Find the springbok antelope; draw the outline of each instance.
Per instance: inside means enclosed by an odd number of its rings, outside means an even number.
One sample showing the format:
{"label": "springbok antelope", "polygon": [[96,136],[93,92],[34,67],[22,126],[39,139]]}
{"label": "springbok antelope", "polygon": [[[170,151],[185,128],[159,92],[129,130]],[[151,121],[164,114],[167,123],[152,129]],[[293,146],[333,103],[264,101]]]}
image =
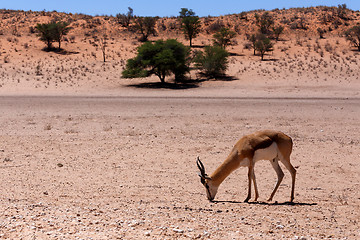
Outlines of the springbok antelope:
{"label": "springbok antelope", "polygon": [[272,166],[277,174],[278,180],[272,193],[268,201],[272,200],[284,176],[284,174],[278,162],[281,161],[290,172],[292,179],[292,185],[290,202],[293,202],[294,194],[296,171],[290,162],[290,155],[292,151],[293,142],[291,138],[280,131],[266,130],[260,131],[244,136],[236,143],[231,152],[225,161],[209,176],[205,173],[205,169],[203,164],[198,157],[197,161],[197,165],[200,171],[199,175],[202,183],[206,189],[207,197],[212,202],[218,190],[219,185],[224,181],[226,177],[239,167],[248,167],[248,194],[245,202],[249,201],[251,197],[251,181],[253,181],[255,190],[255,201],[257,201],[259,195],[258,192],[254,170],[255,163],[259,160],[269,160]]}

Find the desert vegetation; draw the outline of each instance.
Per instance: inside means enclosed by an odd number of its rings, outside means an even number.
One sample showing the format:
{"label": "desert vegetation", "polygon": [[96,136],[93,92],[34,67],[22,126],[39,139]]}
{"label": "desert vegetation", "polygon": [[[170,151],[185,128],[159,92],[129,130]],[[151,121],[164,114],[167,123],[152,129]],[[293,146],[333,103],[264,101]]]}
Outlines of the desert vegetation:
{"label": "desert vegetation", "polygon": [[51,23],[47,23],[37,24],[35,28],[38,32],[38,36],[39,36],[41,41],[42,41],[47,45],[46,50],[49,50],[48,51],[52,49],[52,43],[54,42],[58,42],[58,50],[61,50],[61,40],[62,42],[64,36],[69,32],[71,28],[67,26],[69,25],[69,24],[65,22],[49,22]]}
{"label": "desert vegetation", "polygon": [[[353,50],[358,50],[356,29],[360,14],[341,5],[337,7],[325,7],[299,8],[284,10],[277,9],[268,12],[259,10],[217,17],[197,17],[194,11],[185,8],[181,10],[178,17],[150,18],[135,16],[136,10],[129,8],[129,12],[115,16],[90,16],[82,14],[68,14],[56,12],[30,12],[6,10],[0,10],[0,17],[3,21],[0,26],[1,69],[0,86],[15,88],[19,86],[28,86],[34,89],[70,89],[87,86],[91,88],[117,85],[128,81],[121,78],[121,73],[126,67],[127,61],[135,57],[139,47],[150,37],[151,41],[176,39],[185,45],[196,46],[191,49],[193,59],[195,52],[204,52],[206,46],[220,45],[229,52],[226,74],[236,79],[246,79],[248,75],[256,79],[266,77],[266,82],[276,79],[283,79],[288,75],[294,84],[329,81],[354,82],[358,75],[358,52]],[[43,45],[39,39],[37,26],[45,26],[50,23],[62,23],[66,30],[61,38],[45,40],[45,36],[40,36],[46,44],[46,48],[51,47],[54,42],[58,42],[58,46],[67,50],[62,54],[54,52],[41,52]],[[205,72],[203,68],[196,67],[194,62],[190,67],[191,71],[187,75],[188,79],[196,80],[198,76],[197,71]],[[175,81],[175,75],[172,76],[166,81]],[[104,81],[100,84],[98,79],[101,75]],[[143,81],[139,78],[130,81]],[[220,71],[216,76],[223,75]],[[260,62],[261,59],[270,61]]]}
{"label": "desert vegetation", "polygon": [[[360,232],[359,158],[360,86],[360,64],[357,31],[360,13],[340,4],[336,7],[318,7],[251,11],[216,17],[199,17],[190,9],[181,10],[180,16],[149,19],[151,30],[145,40],[138,23],[146,18],[136,15],[136,9],[113,16],[92,16],[73,13],[0,10],[0,123],[2,127],[0,153],[0,239],[303,239],[358,239]],[[295,203],[287,203],[291,180],[286,172],[275,201],[267,202],[265,197],[272,189],[276,177],[268,164],[258,163],[256,170],[263,196],[251,203],[242,202],[247,188],[247,172],[240,169],[226,179],[215,202],[209,202],[197,175],[196,158],[200,157],[210,172],[224,160],[235,142],[244,135],[262,129],[276,129],[287,133],[294,141],[291,161],[297,171]],[[54,23],[67,23],[70,30],[62,36],[59,51],[57,40],[51,39],[51,51],[47,51],[48,41],[41,41],[36,25]],[[191,40],[185,33],[183,20],[186,16],[195,19],[196,33]]]}

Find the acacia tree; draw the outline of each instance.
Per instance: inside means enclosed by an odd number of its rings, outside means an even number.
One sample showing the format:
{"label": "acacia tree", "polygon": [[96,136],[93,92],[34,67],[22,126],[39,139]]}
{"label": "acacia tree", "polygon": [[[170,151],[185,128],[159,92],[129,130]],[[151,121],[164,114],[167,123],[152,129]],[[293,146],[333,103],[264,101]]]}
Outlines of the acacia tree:
{"label": "acacia tree", "polygon": [[51,23],[45,23],[43,24],[37,24],[36,27],[35,27],[38,33],[37,35],[39,36],[41,41],[42,41],[46,44],[47,48],[47,50],[50,50],[52,48],[52,44],[54,41],[54,40],[51,28]]}
{"label": "acacia tree", "polygon": [[348,41],[355,47],[357,47],[360,52],[360,26],[358,25],[349,29],[345,32],[345,36]]}
{"label": "acacia tree", "polygon": [[276,26],[278,27],[274,27],[272,28],[274,36],[276,41],[278,41],[280,36],[283,32],[284,31],[284,27],[282,26]]}
{"label": "acacia tree", "polygon": [[214,39],[213,41],[215,46],[216,45],[222,47],[224,50],[227,46],[231,45],[231,40],[236,37],[236,33],[232,31],[227,28],[221,28],[219,32],[218,32],[213,35]]}
{"label": "acacia tree", "polygon": [[258,35],[254,34],[253,34],[249,36],[248,39],[251,43],[252,44],[251,48],[252,47],[254,51],[253,54],[256,55],[256,42],[258,38],[257,35],[258,37],[259,33]]}
{"label": "acacia tree", "polygon": [[139,30],[142,35],[142,36],[140,39],[141,42],[145,42],[148,41],[148,37],[152,34],[154,35],[156,33],[155,28],[156,23],[157,19],[156,17],[137,17],[135,20],[135,27]]}
{"label": "acacia tree", "polygon": [[61,47],[61,42],[63,38],[63,36],[67,34],[70,30],[72,28],[67,26],[70,24],[63,22],[49,22],[51,23],[37,24],[36,28],[38,32],[38,36],[39,36],[41,41],[45,42],[48,51],[52,49],[52,43],[56,41],[56,42],[60,43],[58,48],[60,51]]}
{"label": "acacia tree", "polygon": [[182,23],[182,28],[186,39],[190,41],[190,47],[192,47],[192,40],[197,37],[200,32],[201,28],[201,24],[200,20],[198,16],[195,16],[195,11],[194,13],[191,9],[189,10],[186,8],[182,8],[180,12],[180,16]]}
{"label": "acacia tree", "polygon": [[259,52],[262,61],[264,60],[264,56],[266,52],[274,51],[273,50],[273,45],[269,38],[268,38],[264,35],[259,35],[257,41],[255,43],[255,47],[258,52]]}
{"label": "acacia tree", "polygon": [[53,36],[55,41],[58,42],[58,49],[61,49],[61,42],[63,38],[71,29],[71,27],[69,27],[69,23],[63,22],[57,22],[53,23]]}
{"label": "acacia tree", "polygon": [[188,48],[181,43],[174,39],[165,40],[159,40],[154,43],[148,42],[145,43],[138,48],[138,53],[136,57],[128,60],[125,69],[122,73],[122,77],[127,78],[146,77],[153,74],[159,77],[160,81],[165,84],[165,78],[171,74],[175,74],[175,80],[179,80],[184,77],[185,73],[189,71],[189,63],[188,61],[190,52]]}

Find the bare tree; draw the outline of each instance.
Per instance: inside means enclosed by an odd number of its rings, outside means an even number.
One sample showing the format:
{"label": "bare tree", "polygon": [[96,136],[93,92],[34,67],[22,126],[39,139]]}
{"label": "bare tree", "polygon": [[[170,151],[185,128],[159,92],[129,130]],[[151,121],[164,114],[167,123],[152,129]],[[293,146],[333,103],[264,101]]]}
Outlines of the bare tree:
{"label": "bare tree", "polygon": [[106,62],[106,50],[108,46],[108,36],[106,32],[106,30],[102,30],[102,31],[99,37],[95,35],[94,37],[93,35],[94,41],[94,46],[99,47],[102,52],[103,56],[103,61]]}

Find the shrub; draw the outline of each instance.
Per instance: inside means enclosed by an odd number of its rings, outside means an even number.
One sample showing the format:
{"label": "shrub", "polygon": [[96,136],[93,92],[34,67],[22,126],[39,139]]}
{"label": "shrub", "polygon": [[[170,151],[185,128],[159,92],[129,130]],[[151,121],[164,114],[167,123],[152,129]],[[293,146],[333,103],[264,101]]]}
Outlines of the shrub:
{"label": "shrub", "polygon": [[228,67],[228,58],[229,54],[226,50],[219,46],[209,46],[205,47],[204,52],[199,51],[196,55],[194,60],[196,68],[197,68],[203,72],[206,76],[215,78],[224,75]]}
{"label": "shrub", "polygon": [[261,15],[261,16],[256,13],[255,15],[256,21],[257,26],[258,24],[259,29],[262,34],[269,34],[270,32],[270,28],[274,25],[274,21],[272,16],[268,13],[270,12],[265,12],[265,13]]}
{"label": "shrub", "polygon": [[128,27],[130,23],[132,18],[133,18],[133,9],[130,7],[128,7],[128,11],[127,14],[117,14],[116,16],[119,24],[120,24],[124,27]]}
{"label": "shrub", "polygon": [[360,52],[360,24],[349,29],[345,32],[345,36],[348,41],[350,41],[350,42],[353,46],[357,47]]}
{"label": "shrub", "polygon": [[175,80],[179,80],[184,77],[185,73],[189,71],[188,61],[189,57],[189,49],[175,39],[170,39],[165,41],[161,40],[156,41],[155,43],[147,42],[138,48],[138,53],[136,57],[128,60],[125,69],[122,73],[122,77],[127,78],[146,77],[153,74],[159,77],[160,81],[164,84],[166,76],[169,76],[172,72],[175,76]]}

